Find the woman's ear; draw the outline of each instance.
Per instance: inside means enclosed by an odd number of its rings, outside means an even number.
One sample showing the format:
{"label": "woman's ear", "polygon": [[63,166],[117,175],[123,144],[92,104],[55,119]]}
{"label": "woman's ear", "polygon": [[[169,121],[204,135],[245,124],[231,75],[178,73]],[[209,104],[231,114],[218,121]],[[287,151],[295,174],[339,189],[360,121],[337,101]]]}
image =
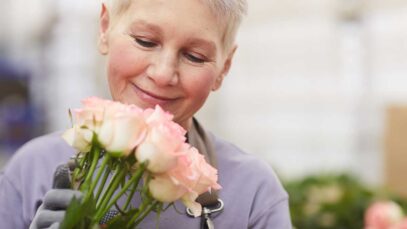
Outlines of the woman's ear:
{"label": "woman's ear", "polygon": [[230,51],[224,63],[221,73],[216,79],[214,84],[212,88],[212,91],[214,91],[218,90],[221,86],[224,78],[225,78],[229,71],[231,67],[234,54],[237,48],[237,47],[235,44],[232,49]]}
{"label": "woman's ear", "polygon": [[105,4],[103,2],[102,5],[100,16],[100,23],[99,40],[98,45],[99,51],[102,55],[106,55],[108,52],[108,40],[107,35],[109,28],[110,19],[108,10]]}

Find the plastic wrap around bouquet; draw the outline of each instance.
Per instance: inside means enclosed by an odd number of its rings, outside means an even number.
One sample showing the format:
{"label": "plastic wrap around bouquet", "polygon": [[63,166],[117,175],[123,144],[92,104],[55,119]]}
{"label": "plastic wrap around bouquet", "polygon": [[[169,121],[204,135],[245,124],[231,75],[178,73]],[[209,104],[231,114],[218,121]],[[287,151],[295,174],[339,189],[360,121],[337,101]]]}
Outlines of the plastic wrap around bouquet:
{"label": "plastic wrap around bouquet", "polygon": [[[186,143],[185,130],[179,125],[172,121],[173,116],[157,106],[153,109],[144,110],[134,105],[129,105],[93,97],[82,100],[83,108],[72,110],[73,127],[63,134],[63,138],[78,152],[75,158],[76,166],[72,173],[72,188],[79,190],[84,194],[80,200],[73,199],[67,210],[64,221],[61,225],[62,228],[98,228],[100,220],[113,208],[117,209],[119,213],[106,224],[103,228],[135,228],[152,210],[158,215],[175,201],[179,200],[197,216],[201,214],[201,205],[195,201],[198,196],[207,191],[221,188],[217,181],[217,170],[208,164],[197,149]],[[137,195],[141,200],[139,206],[133,206],[131,199]]]}

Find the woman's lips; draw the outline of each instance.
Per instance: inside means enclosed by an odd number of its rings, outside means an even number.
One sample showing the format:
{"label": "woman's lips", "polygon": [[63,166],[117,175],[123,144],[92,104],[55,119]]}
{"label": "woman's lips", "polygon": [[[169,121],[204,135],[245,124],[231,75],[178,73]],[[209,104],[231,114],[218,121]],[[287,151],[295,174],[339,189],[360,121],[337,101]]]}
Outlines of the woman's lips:
{"label": "woman's lips", "polygon": [[143,90],[141,88],[134,84],[132,84],[136,93],[140,99],[152,105],[157,105],[157,104],[161,106],[169,102],[176,100],[176,98],[165,97],[163,96],[157,95],[151,92]]}

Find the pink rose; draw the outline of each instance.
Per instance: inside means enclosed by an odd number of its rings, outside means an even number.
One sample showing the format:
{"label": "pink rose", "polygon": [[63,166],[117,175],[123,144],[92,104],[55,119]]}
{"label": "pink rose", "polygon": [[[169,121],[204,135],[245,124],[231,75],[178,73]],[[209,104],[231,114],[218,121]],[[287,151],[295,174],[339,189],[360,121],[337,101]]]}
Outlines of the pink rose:
{"label": "pink rose", "polygon": [[151,110],[147,110],[147,115],[146,120],[148,127],[148,132],[144,141],[136,148],[136,158],[141,162],[148,161],[147,169],[153,173],[163,173],[176,166],[178,158],[184,154],[181,147],[185,141],[185,130],[180,126],[171,120],[172,116],[165,112],[164,112],[158,105],[152,113]]}
{"label": "pink rose", "polygon": [[184,195],[189,191],[188,183],[182,177],[190,173],[190,163],[187,156],[188,149],[190,148],[189,144],[183,143],[181,147],[181,154],[176,159],[175,163],[172,168],[166,171],[165,173],[153,174],[153,178],[149,184],[149,188],[151,193],[154,198],[163,202],[172,202],[180,198]]}
{"label": "pink rose", "polygon": [[177,166],[167,172],[168,175],[174,179],[174,181],[183,185],[188,188],[189,191],[197,194],[201,194],[212,189],[220,189],[221,187],[217,182],[218,178],[217,174],[217,170],[210,165],[206,162],[204,156],[199,153],[196,148],[192,147],[188,144],[185,143],[183,146],[184,151],[186,151],[186,154],[179,158],[178,161]]}
{"label": "pink rose", "polygon": [[203,155],[199,153],[197,149],[192,147],[187,154],[189,162],[189,166],[188,173],[182,174],[175,169],[169,173],[173,175],[173,177],[178,180],[189,186],[189,192],[183,195],[181,199],[185,206],[189,208],[193,213],[195,217],[201,215],[202,208],[200,204],[195,201],[198,196],[203,193],[208,191],[221,189],[221,186],[217,182],[218,179],[217,170],[207,163]]}
{"label": "pink rose", "polygon": [[[144,139],[147,129],[144,119],[142,111],[135,109],[131,109],[130,108],[126,110],[118,111],[105,119],[102,123],[100,127],[98,135],[98,139],[100,142],[108,152],[116,154],[119,156],[123,155],[126,156]],[[109,107],[106,111],[110,112]]]}
{"label": "pink rose", "polygon": [[391,201],[385,202],[377,202],[370,206],[367,210],[365,214],[365,229],[387,229],[394,228],[395,225],[401,222],[403,215],[402,210],[399,205]]}
{"label": "pink rose", "polygon": [[[155,109],[151,109],[151,108],[145,110],[144,113],[146,119],[148,123],[153,125],[156,123],[168,122],[172,122],[173,118],[173,115],[169,113],[164,111],[159,105],[156,105]],[[179,131],[186,133],[185,132],[185,131],[181,126]]]}
{"label": "pink rose", "polygon": [[188,156],[191,161],[191,175],[197,178],[195,185],[190,188],[195,192],[201,194],[212,189],[212,188],[217,190],[222,188],[217,182],[218,179],[217,170],[207,163],[203,155],[199,153],[196,148],[191,148],[188,154]]}
{"label": "pink rose", "polygon": [[187,188],[176,182],[167,174],[158,174],[160,175],[155,175],[150,181],[148,185],[149,185],[149,189],[151,194],[155,199],[160,201],[163,202],[172,202],[180,198],[188,191]]}
{"label": "pink rose", "polygon": [[177,166],[167,172],[167,173],[174,183],[188,190],[184,193],[181,198],[182,201],[185,206],[191,209],[195,216],[201,215],[202,208],[200,204],[195,201],[198,196],[203,193],[207,191],[211,191],[213,189],[219,190],[221,187],[217,182],[218,178],[217,174],[217,170],[210,165],[206,162],[204,156],[199,153],[196,148],[191,147],[190,145],[185,143],[183,146],[183,150],[187,151],[187,153],[181,157],[178,158]]}
{"label": "pink rose", "polygon": [[74,116],[76,125],[82,126],[94,132],[97,136],[99,141],[108,152],[117,156],[127,156],[143,139],[146,133],[147,128],[145,123],[143,110],[134,105],[128,105],[109,100],[105,100],[95,97],[90,97],[82,100],[83,108],[74,110]]}
{"label": "pink rose", "polygon": [[95,97],[90,97],[82,100],[83,108],[73,110],[74,127],[66,131],[62,136],[66,142],[74,148],[81,152],[88,152],[90,149],[92,141],[93,133],[97,133],[102,123],[104,117],[105,109],[109,104],[114,103],[111,101],[105,100]]}
{"label": "pink rose", "polygon": [[195,201],[198,196],[203,193],[212,189],[220,189],[221,187],[217,182],[218,177],[217,174],[217,170],[215,169],[206,162],[203,156],[197,150],[186,143],[184,143],[181,148],[184,153],[179,156],[176,164],[173,168],[162,174],[155,174],[149,185],[150,191],[156,199],[166,202],[170,202],[180,198],[185,206],[191,209],[195,216],[199,216],[201,214],[202,208],[200,204]]}
{"label": "pink rose", "polygon": [[83,99],[82,102],[83,108],[79,109],[75,109],[73,110],[74,116],[74,120],[76,124],[81,126],[84,125],[86,126],[93,131],[97,132],[100,127],[105,116],[107,106],[108,107],[115,102],[107,100],[105,100],[95,97],[88,97],[90,98]]}
{"label": "pink rose", "polygon": [[99,129],[104,120],[111,118],[116,115],[120,113],[126,113],[130,110],[138,110],[139,113],[143,111],[135,105],[128,105],[113,101],[109,100],[105,100],[97,97],[90,97],[82,100],[83,108],[79,109],[74,109],[73,111],[74,115],[75,123],[79,125],[84,125],[97,133]]}

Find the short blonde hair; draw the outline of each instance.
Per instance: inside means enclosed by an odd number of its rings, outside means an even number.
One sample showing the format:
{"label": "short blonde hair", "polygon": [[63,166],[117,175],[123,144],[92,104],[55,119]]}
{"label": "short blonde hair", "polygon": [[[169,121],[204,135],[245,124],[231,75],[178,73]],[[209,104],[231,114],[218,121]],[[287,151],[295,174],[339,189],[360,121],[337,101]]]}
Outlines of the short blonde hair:
{"label": "short blonde hair", "polygon": [[[207,4],[215,15],[217,19],[225,29],[222,40],[224,46],[224,50],[228,50],[233,46],[237,32],[243,18],[247,13],[247,0],[199,0],[206,4]],[[131,4],[133,0],[103,0],[107,5],[111,11],[112,15],[120,15],[124,14]]]}

